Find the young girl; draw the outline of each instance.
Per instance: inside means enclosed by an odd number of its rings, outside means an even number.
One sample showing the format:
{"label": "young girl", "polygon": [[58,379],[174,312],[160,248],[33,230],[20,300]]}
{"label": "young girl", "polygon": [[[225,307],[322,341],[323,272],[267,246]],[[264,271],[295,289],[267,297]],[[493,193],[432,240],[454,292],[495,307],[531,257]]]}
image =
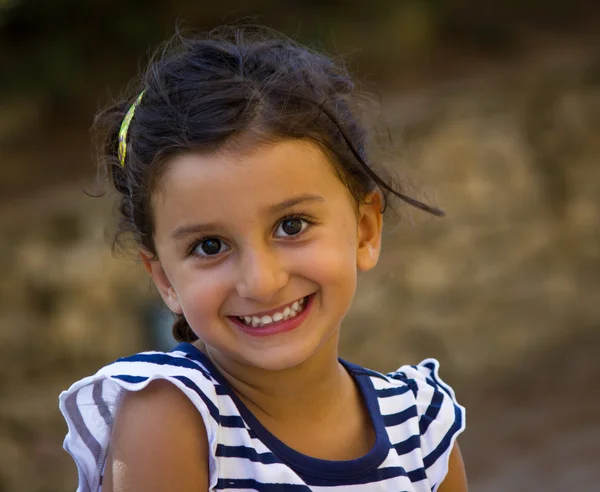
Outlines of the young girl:
{"label": "young girl", "polygon": [[144,264],[168,308],[175,314],[174,337],[181,342],[170,353],[148,352],[121,359],[78,382],[60,396],[60,407],[70,427],[64,445],[77,464],[80,492],[248,490],[267,491],[353,490],[466,492],[465,476],[456,437],[465,429],[464,408],[456,403],[453,390],[438,377],[438,362],[432,359],[383,375],[337,358],[340,326],[355,293],[357,273],[375,267],[381,247],[382,215],[390,194],[432,213],[442,212],[407,197],[383,178],[366,156],[366,133],[352,109],[356,90],[347,73],[330,60],[284,39],[235,31],[202,39],[182,39],[167,46],[145,71],[138,94],[104,112],[98,119],[104,131],[103,160],[120,200],[120,231],[132,233]]}

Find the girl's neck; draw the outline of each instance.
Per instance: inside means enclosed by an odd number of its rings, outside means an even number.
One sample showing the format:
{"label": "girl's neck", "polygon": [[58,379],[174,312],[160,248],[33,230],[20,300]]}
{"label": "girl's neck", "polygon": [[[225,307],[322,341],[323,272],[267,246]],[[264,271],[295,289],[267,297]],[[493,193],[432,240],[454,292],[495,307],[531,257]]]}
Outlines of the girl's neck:
{"label": "girl's neck", "polygon": [[280,371],[270,371],[244,365],[228,360],[224,360],[207,347],[206,354],[218,369],[234,391],[259,420],[267,419],[282,423],[321,417],[331,411],[331,402],[343,401],[352,389],[353,383],[351,377],[339,362],[337,350],[338,335],[331,337],[312,357],[298,366]]}

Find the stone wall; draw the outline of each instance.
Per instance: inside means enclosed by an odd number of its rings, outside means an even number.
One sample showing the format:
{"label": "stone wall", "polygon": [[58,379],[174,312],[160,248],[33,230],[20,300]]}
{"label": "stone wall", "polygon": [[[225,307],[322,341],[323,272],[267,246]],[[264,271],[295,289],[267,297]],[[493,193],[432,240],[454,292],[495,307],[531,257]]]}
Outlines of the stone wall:
{"label": "stone wall", "polygon": [[[553,347],[565,347],[600,327],[600,198],[597,190],[600,183],[600,64],[568,59],[554,64],[530,67],[408,95],[386,98],[384,116],[397,139],[397,148],[378,153],[411,180],[406,183],[424,198],[446,210],[447,217],[439,220],[398,206],[398,216],[387,218],[384,251],[378,269],[362,276],[354,305],[343,330],[342,356],[384,371],[429,355],[440,358],[444,377],[473,395],[493,378],[501,382]],[[73,464],[59,446],[66,430],[57,409],[57,394],[69,384],[116,357],[153,346],[154,341],[146,325],[158,302],[147,277],[134,259],[113,259],[105,234],[113,216],[109,198],[89,199],[77,184],[4,205],[0,213],[0,377],[0,491],[23,492],[73,490],[76,478]],[[478,449],[467,446],[468,454],[475,460]],[[533,490],[520,484],[510,490]]]}

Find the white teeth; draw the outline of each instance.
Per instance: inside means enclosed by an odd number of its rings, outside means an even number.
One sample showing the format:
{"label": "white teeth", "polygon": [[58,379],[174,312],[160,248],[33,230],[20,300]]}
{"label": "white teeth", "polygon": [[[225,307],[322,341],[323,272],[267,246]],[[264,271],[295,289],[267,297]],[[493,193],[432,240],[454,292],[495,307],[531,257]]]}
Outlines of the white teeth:
{"label": "white teeth", "polygon": [[306,302],[306,298],[303,298],[285,307],[282,312],[276,312],[272,315],[263,315],[262,317],[254,316],[238,316],[238,319],[247,325],[255,328],[271,324],[271,323],[289,319],[298,315],[303,309]]}

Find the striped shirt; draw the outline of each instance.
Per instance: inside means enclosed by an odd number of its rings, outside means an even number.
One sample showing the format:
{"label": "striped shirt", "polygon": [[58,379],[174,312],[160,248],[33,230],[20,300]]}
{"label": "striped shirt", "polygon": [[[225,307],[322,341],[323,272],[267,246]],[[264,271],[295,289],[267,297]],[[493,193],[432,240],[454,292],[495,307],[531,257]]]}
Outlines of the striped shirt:
{"label": "striped shirt", "polygon": [[438,361],[430,358],[415,366],[403,366],[395,372],[384,375],[341,360],[359,387],[376,433],[375,443],[370,451],[360,458],[344,461],[330,461],[303,455],[281,442],[260,423],[231,389],[227,382],[204,354],[191,344],[181,343],[170,352],[147,352],[121,359],[103,368],[96,374],[78,381],[60,395],[59,404],[69,428],[63,446],[72,456],[77,466],[79,481],[78,492],[100,492],[107,448],[117,407],[124,391],[139,391],[156,379],[166,379],[179,388],[199,411],[206,426],[209,448],[209,490],[299,491],[385,491],[426,492],[435,491],[447,474],[449,455],[456,438],[465,429],[465,409],[456,402],[453,390],[438,377]]}

